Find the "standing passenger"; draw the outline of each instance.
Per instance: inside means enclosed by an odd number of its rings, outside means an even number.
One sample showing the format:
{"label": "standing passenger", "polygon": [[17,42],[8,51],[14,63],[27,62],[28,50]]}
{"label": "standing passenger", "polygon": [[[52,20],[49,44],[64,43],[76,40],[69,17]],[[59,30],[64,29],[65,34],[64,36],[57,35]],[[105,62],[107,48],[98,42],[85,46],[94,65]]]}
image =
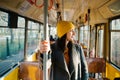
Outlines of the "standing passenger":
{"label": "standing passenger", "polygon": [[[77,44],[73,43],[73,38],[75,35],[74,29],[75,27],[71,22],[67,21],[59,21],[57,24],[57,34],[58,38],[56,42],[53,44],[51,46],[52,53],[51,54],[52,65],[51,68],[50,80],[88,80],[88,72],[86,60],[81,46]],[[41,42],[40,47],[40,52],[41,54],[45,52],[48,52],[50,49],[49,44],[45,43],[47,44],[41,44],[45,42]]]}

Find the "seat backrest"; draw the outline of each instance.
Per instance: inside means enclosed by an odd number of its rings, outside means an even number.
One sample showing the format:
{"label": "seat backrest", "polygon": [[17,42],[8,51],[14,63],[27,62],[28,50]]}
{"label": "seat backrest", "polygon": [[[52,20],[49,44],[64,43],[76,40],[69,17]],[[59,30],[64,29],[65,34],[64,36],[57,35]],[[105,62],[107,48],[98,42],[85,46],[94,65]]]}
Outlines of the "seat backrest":
{"label": "seat backrest", "polygon": [[88,66],[88,72],[93,73],[101,73],[105,72],[106,66],[105,60],[102,58],[86,58]]}
{"label": "seat backrest", "polygon": [[43,73],[41,69],[40,68],[40,64],[38,62],[26,61],[25,62],[21,62],[19,69],[19,79],[26,80],[44,80],[42,79],[43,77]]}

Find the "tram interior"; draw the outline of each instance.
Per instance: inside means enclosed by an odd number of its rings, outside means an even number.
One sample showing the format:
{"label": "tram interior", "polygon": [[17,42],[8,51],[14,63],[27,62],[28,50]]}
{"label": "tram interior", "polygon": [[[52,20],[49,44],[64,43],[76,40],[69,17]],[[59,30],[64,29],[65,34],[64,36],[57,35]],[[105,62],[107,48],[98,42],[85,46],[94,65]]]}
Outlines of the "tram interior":
{"label": "tram interior", "polygon": [[[44,0],[0,0],[0,53],[0,80],[43,80],[43,73],[41,69],[40,70],[39,55],[37,50],[38,46],[38,42],[44,37],[44,25],[43,27],[44,21]],[[52,33],[54,37],[57,36],[53,33],[57,33],[55,31],[57,21],[62,20],[72,21],[75,25],[77,34],[76,39],[83,48],[85,53],[89,68],[91,67],[93,68],[89,69],[90,73],[98,73],[97,77],[95,76],[96,79],[91,78],[90,80],[98,80],[99,77],[104,79],[105,80],[120,80],[120,58],[119,60],[120,55],[119,52],[117,56],[112,58],[113,60],[118,59],[117,61],[114,62],[117,64],[117,67],[110,63],[110,50],[111,52],[113,51],[109,49],[110,44],[109,37],[108,38],[110,30],[109,32],[110,23],[109,25],[110,20],[118,18],[120,15],[120,0],[48,0],[48,16],[49,32],[50,36]],[[8,17],[10,14],[11,17],[10,28],[5,24],[9,24],[7,19]],[[89,36],[85,33],[90,29],[93,34],[88,37],[86,36]],[[105,59],[101,61],[104,63],[95,63],[100,60],[103,59]],[[26,34],[26,26],[28,26],[28,34]],[[27,19],[28,23],[28,25],[22,25],[27,23],[25,19]],[[27,40],[24,35],[25,33],[28,37]],[[89,65],[90,61],[94,63],[94,64]],[[79,32],[80,28],[84,31]],[[17,19],[19,20],[18,24],[16,23]],[[92,56],[88,53],[94,53]],[[13,36],[9,36],[8,34],[15,35]],[[85,27],[89,25],[90,28]],[[97,65],[100,67],[95,68],[96,66]],[[102,66],[104,71],[99,71],[102,70]],[[79,36],[83,37],[79,39]],[[18,41],[14,41],[15,38]],[[90,39],[90,41],[89,41],[85,39]],[[5,12],[7,13],[4,14],[3,13],[4,11]],[[99,38],[101,39],[97,41],[96,39],[100,39]],[[22,37],[17,37],[20,35]],[[100,40],[102,42],[99,44]],[[99,46],[103,46],[102,48]],[[119,26],[120,22],[118,25]],[[5,35],[2,34],[4,33]],[[78,34],[81,33],[83,34]],[[34,34],[36,35],[31,35]],[[105,35],[100,35],[103,34]],[[37,40],[36,38],[37,35]],[[100,36],[102,37],[97,37]],[[4,46],[6,47],[1,47]],[[102,54],[97,54],[100,53]]]}

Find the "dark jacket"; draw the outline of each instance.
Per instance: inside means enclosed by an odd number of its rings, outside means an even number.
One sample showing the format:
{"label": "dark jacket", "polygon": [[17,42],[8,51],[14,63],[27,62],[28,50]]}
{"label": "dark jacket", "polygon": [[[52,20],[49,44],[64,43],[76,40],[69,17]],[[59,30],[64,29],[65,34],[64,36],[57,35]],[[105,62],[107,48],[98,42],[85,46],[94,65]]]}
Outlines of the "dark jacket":
{"label": "dark jacket", "polygon": [[50,80],[88,80],[88,72],[87,65],[84,55],[82,48],[76,44],[74,44],[72,45],[72,49],[70,55],[70,61],[69,66],[67,66],[66,61],[65,62],[63,51],[56,45],[58,44],[53,44],[51,48],[52,50],[51,58],[52,60],[52,65],[51,69]]}

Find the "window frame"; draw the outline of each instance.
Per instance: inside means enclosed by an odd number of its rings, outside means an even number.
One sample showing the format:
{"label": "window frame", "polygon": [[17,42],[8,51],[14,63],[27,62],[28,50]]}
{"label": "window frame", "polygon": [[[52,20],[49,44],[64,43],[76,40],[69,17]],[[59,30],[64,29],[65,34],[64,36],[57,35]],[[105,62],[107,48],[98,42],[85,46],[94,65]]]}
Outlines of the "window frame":
{"label": "window frame", "polygon": [[109,19],[109,35],[110,33],[109,37],[109,41],[110,39],[109,44],[110,44],[109,49],[109,62],[117,68],[120,69],[120,66],[117,66],[113,61],[112,63],[112,58],[111,60],[112,57],[111,46],[112,44],[111,43],[112,39],[111,41],[112,33],[113,32],[120,32],[120,29],[118,30],[113,29],[112,31],[112,24],[111,24],[113,20],[120,19],[120,16],[116,16]]}

